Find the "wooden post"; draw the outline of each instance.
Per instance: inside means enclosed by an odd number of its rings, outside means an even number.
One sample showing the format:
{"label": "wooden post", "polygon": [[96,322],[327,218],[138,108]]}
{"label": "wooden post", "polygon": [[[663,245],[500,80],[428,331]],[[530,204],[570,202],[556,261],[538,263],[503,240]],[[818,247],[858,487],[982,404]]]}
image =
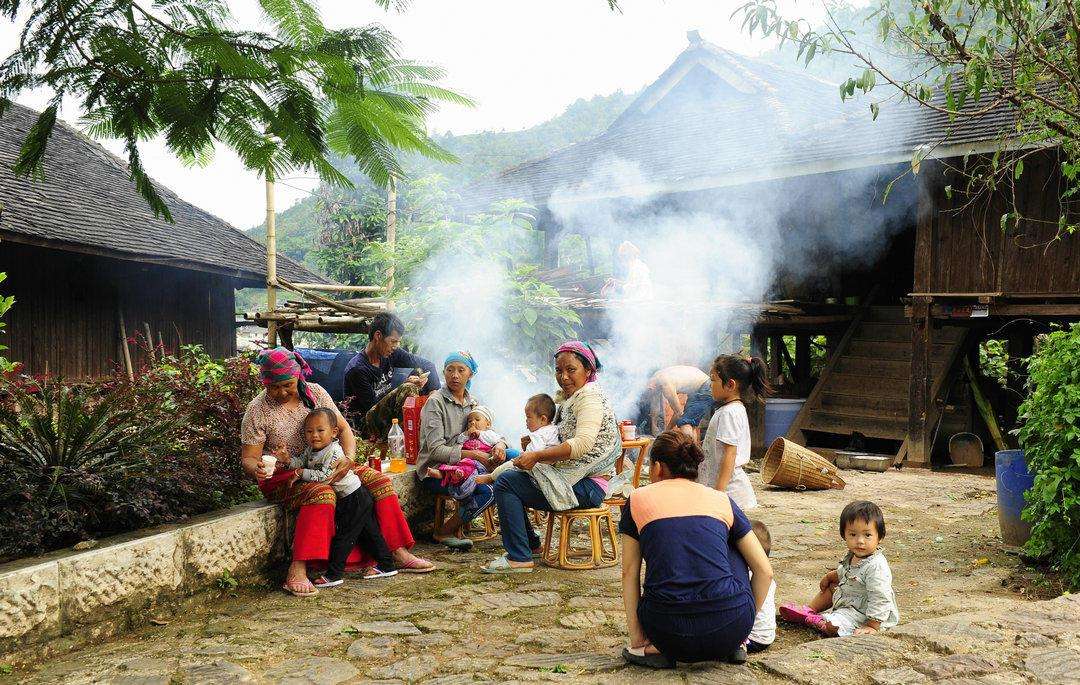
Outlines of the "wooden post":
{"label": "wooden post", "polygon": [[811,362],[811,348],[809,335],[804,334],[796,336],[795,372],[797,384],[807,383],[812,375]]}
{"label": "wooden post", "polygon": [[[274,181],[268,178],[265,183],[266,223],[267,230],[266,239],[267,267],[267,311],[272,312],[276,309],[277,301],[276,288],[277,284],[276,263],[276,218],[274,204]],[[267,333],[268,345],[272,348],[277,346],[277,323],[272,321],[268,324]]]}
{"label": "wooden post", "polygon": [[771,349],[767,361],[768,369],[771,383],[776,384],[782,373],[782,354],[781,349],[784,345],[783,336],[778,334],[772,334],[769,339]]}
{"label": "wooden post", "polygon": [[[386,233],[386,241],[394,260],[396,260],[395,248],[396,242],[397,203],[396,180],[391,178],[387,188],[387,210]],[[395,276],[395,261],[392,260],[387,272],[387,284],[386,289],[388,294],[393,291]],[[388,301],[388,309],[392,303]]]}
{"label": "wooden post", "polygon": [[156,364],[155,346],[150,326],[148,322],[144,322],[144,328],[145,332],[147,349],[151,362]]}
{"label": "wooden post", "polygon": [[914,466],[930,466],[932,447],[930,433],[933,428],[928,420],[932,398],[932,369],[931,358],[933,342],[931,311],[931,297],[915,297],[912,306],[912,354],[909,399],[909,450],[906,462]]}

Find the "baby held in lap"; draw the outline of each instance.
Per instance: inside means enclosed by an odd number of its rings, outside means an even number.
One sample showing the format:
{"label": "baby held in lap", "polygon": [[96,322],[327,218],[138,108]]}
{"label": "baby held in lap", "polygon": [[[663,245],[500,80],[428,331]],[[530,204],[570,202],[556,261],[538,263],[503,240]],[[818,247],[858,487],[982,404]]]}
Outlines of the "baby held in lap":
{"label": "baby held in lap", "polygon": [[[502,437],[491,428],[494,419],[492,411],[485,406],[477,405],[467,417],[466,430],[457,436],[456,442],[461,445],[462,449],[490,453],[495,445],[503,441]],[[444,486],[467,486],[470,494],[476,483],[488,482],[479,479],[487,476],[485,467],[474,459],[464,458],[453,464],[445,464],[427,469],[426,477],[441,478]]]}
{"label": "baby held in lap", "polygon": [[[521,444],[524,451],[538,451],[558,445],[560,441],[557,427],[552,423],[556,409],[554,401],[548,394],[540,394],[530,397],[525,406],[526,426],[530,433],[522,437]],[[487,474],[477,477],[477,483],[484,484],[490,484],[502,473],[516,467],[510,459],[516,455],[514,450],[508,450],[508,460],[496,468],[491,474]]]}

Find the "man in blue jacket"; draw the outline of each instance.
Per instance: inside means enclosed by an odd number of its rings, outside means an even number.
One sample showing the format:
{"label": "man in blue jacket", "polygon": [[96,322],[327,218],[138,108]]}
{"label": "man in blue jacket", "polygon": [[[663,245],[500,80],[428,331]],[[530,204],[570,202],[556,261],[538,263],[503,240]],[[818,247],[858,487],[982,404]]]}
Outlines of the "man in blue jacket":
{"label": "man in blue jacket", "polygon": [[[399,347],[405,330],[405,323],[394,314],[383,312],[373,318],[369,327],[369,343],[348,364],[345,371],[344,392],[348,418],[361,436],[379,442],[384,442],[394,418],[401,419],[404,402],[409,397],[432,392],[440,387],[437,367],[432,362],[412,354]],[[407,380],[396,388],[391,387],[395,368],[410,368],[414,370]]]}

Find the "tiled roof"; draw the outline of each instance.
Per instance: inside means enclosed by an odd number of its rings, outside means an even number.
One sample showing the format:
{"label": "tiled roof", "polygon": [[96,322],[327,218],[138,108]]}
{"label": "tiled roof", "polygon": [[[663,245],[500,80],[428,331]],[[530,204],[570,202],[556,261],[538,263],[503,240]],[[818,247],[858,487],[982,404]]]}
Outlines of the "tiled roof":
{"label": "tiled roof", "polygon": [[[538,204],[607,197],[638,196],[738,185],[755,181],[908,161],[918,148],[926,148],[931,156],[952,156],[988,146],[1015,127],[1014,109],[1003,104],[976,118],[963,118],[951,123],[946,115],[898,97],[882,103],[876,122],[872,118],[865,97],[842,103],[838,87],[805,75],[734,53],[691,37],[691,46],[601,135],[479,181],[473,189],[480,202],[507,196],[522,198]],[[978,103],[966,103],[966,111],[985,109],[989,102],[986,96]],[[880,98],[882,87],[872,92]]]}
{"label": "tiled roof", "polygon": [[[13,174],[12,168],[27,132],[37,118],[37,112],[15,104],[0,120],[0,236],[40,243],[59,249],[87,249],[104,255],[222,273],[253,284],[265,281],[266,252],[263,246],[224,221],[183,200],[163,185],[157,187],[173,215],[174,224],[155,216],[129,178],[126,163],[63,122],[58,122],[48,143],[44,164],[44,178],[36,180]],[[283,278],[300,282],[328,282],[289,259],[278,256],[278,269]]]}

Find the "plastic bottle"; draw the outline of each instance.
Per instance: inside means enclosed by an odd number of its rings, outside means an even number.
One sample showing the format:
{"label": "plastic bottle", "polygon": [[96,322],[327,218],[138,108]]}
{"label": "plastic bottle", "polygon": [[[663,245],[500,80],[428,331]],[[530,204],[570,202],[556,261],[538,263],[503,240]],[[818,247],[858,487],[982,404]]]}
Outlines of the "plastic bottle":
{"label": "plastic bottle", "polygon": [[405,471],[407,467],[404,449],[405,441],[404,434],[399,424],[398,419],[393,419],[391,428],[387,437],[389,457],[390,456],[389,472],[394,473],[400,473]]}

